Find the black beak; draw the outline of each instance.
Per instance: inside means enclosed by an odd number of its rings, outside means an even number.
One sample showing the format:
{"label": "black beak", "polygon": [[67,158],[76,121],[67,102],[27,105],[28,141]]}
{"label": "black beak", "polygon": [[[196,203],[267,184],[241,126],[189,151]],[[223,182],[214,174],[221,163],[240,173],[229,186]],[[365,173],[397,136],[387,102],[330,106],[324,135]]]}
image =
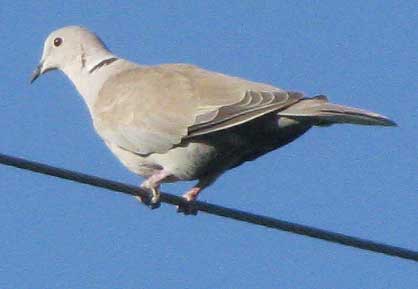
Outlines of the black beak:
{"label": "black beak", "polygon": [[30,79],[30,83],[32,84],[42,73],[42,69],[43,63],[41,62],[33,72]]}

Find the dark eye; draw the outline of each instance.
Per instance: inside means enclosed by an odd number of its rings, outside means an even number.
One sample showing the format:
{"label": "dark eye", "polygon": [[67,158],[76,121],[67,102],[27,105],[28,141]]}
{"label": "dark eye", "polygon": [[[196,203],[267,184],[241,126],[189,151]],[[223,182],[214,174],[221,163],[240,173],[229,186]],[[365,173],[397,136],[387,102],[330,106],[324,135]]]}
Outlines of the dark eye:
{"label": "dark eye", "polygon": [[62,38],[58,37],[54,39],[54,46],[57,47],[61,45],[63,41]]}

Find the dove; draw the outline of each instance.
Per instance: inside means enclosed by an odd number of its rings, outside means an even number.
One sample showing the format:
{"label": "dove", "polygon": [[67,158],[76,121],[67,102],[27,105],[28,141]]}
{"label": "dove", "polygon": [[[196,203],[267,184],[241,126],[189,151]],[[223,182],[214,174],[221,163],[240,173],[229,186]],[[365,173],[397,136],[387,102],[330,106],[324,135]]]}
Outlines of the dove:
{"label": "dove", "polygon": [[306,97],[300,92],[286,90],[267,84],[255,82],[207,70],[194,65],[182,64],[141,65],[124,59],[112,53],[97,35],[85,28],[77,26],[69,26],[54,31],[46,38],[40,63],[32,74],[31,83],[44,73],[59,69],[69,78],[86,103],[95,129],[111,152],[132,172],[145,178],[140,187],[149,192],[150,197],[140,199],[152,208],[159,207],[160,185],[164,183],[194,180],[198,183],[182,195],[188,203],[177,210],[186,214],[196,214],[193,204],[200,192],[209,186],[225,172],[290,143],[313,127],[324,127],[336,124],[349,124],[387,126],[396,126],[395,122],[382,115],[361,109],[330,103],[325,95]]}

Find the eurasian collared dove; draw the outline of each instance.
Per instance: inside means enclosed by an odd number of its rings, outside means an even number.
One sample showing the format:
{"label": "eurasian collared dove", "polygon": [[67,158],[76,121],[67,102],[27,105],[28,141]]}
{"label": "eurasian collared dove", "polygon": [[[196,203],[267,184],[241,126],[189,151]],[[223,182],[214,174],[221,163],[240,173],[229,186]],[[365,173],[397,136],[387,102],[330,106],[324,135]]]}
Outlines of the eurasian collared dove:
{"label": "eurasian collared dove", "polygon": [[[224,172],[291,142],[303,134],[313,126],[326,126],[336,123],[391,126],[397,125],[385,116],[355,108],[329,103],[326,97],[321,95],[306,99],[301,93],[288,91],[266,84],[258,83],[205,70],[196,66],[184,64],[167,64],[155,66],[139,65],[115,56],[95,34],[82,27],[70,26],[52,32],[45,41],[42,58],[32,76],[31,83],[40,75],[50,70],[59,69],[67,75],[86,102],[96,130],[108,147],[128,169],[147,179],[140,186],[149,191],[151,196],[147,203],[157,208],[159,201],[159,188],[161,183],[188,180],[198,180],[197,184],[182,196],[190,201],[195,200],[200,192],[211,184]],[[179,208],[186,213],[194,213],[193,208]]]}

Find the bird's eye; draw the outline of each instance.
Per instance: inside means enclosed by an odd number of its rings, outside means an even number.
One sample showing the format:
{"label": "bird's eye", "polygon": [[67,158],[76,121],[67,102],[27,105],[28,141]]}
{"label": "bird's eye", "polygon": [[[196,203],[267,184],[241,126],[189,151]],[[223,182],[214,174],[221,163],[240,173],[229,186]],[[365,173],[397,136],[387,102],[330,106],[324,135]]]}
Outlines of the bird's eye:
{"label": "bird's eye", "polygon": [[58,37],[54,39],[54,43],[53,41],[55,47],[57,47],[61,45],[63,41],[62,38]]}

